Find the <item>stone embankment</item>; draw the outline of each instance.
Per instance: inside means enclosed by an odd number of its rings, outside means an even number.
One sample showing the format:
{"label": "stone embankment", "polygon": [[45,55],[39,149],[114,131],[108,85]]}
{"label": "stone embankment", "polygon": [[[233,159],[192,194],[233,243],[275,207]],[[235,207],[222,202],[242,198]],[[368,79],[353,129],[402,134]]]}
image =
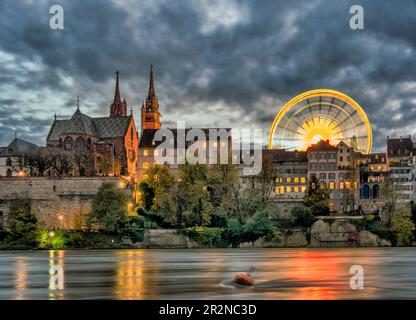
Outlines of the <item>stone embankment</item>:
{"label": "stone embankment", "polygon": [[[382,247],[391,246],[391,243],[368,231],[357,231],[356,227],[346,219],[340,219],[331,223],[319,220],[314,223],[309,233],[299,229],[292,230],[283,235],[280,239],[271,240],[261,237],[252,242],[244,242],[239,245],[240,248],[270,248],[293,247]],[[203,248],[204,246],[191,239],[187,236],[178,232],[173,229],[150,229],[145,231],[143,241],[133,244],[139,248],[167,248],[172,249],[195,248]]]}

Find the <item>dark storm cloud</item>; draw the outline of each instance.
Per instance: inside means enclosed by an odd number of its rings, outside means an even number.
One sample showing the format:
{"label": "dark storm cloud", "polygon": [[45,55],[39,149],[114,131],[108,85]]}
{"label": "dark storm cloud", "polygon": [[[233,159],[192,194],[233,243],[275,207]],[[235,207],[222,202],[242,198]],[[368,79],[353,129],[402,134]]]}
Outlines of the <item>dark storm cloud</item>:
{"label": "dark storm cloud", "polygon": [[[93,115],[106,115],[112,97],[114,70],[119,68],[122,73],[122,91],[130,105],[139,106],[146,94],[148,68],[151,63],[155,64],[158,93],[164,120],[170,123],[185,114],[189,125],[259,126],[268,128],[281,105],[295,95],[306,90],[325,87],[340,90],[352,96],[366,111],[373,125],[374,148],[382,149],[387,135],[415,134],[416,102],[416,3],[412,1],[247,1],[15,1],[8,0],[0,2],[0,89],[2,93],[0,103],[0,145],[6,142],[18,127],[27,137],[43,144],[53,113],[68,117],[75,109],[75,96],[80,94],[82,110]],[[49,30],[49,6],[60,3],[65,9],[65,29],[60,31]],[[349,7],[354,4],[363,5],[365,12],[365,30],[352,31],[349,27]],[[23,113],[27,111],[31,117],[15,117],[10,111]]]}

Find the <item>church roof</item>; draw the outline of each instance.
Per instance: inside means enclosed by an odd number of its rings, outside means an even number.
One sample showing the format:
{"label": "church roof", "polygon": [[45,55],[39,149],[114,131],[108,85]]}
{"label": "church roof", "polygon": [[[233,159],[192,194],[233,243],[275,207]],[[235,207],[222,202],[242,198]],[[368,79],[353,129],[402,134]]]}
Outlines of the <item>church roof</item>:
{"label": "church roof", "polygon": [[118,116],[94,118],[88,116],[82,113],[78,109],[70,119],[59,120],[55,120],[51,128],[47,138],[48,141],[54,141],[59,140],[59,137],[66,134],[78,134],[91,136],[101,138],[110,138],[123,137],[126,133],[131,120],[131,116]]}
{"label": "church roof", "polygon": [[15,138],[9,145],[0,149],[0,156],[11,156],[24,153],[35,150],[39,147],[37,145],[18,138]]}

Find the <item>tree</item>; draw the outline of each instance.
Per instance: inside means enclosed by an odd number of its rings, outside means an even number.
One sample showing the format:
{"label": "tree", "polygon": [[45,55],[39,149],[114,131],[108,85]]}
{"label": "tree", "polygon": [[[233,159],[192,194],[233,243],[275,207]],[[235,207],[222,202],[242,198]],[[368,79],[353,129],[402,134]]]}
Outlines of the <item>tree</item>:
{"label": "tree", "polygon": [[144,181],[139,184],[138,188],[141,194],[141,201],[143,208],[147,211],[148,211],[152,208],[155,195],[155,190],[150,186],[148,182]]}
{"label": "tree", "polygon": [[29,168],[30,174],[32,176],[36,175],[37,176],[44,176],[45,172],[51,168],[52,164],[52,159],[49,148],[39,148],[33,151],[22,154],[23,162],[23,166]]}
{"label": "tree", "polygon": [[153,164],[151,168],[148,169],[144,174],[148,177],[144,181],[148,183],[148,185],[154,189],[156,195],[161,194],[167,194],[170,190],[174,184],[174,178],[166,167],[158,164]]}
{"label": "tree", "polygon": [[264,154],[262,158],[262,167],[260,173],[254,176],[250,177],[251,181],[252,188],[256,190],[260,195],[269,197],[274,188],[274,180],[277,174],[277,169],[270,154]]}
{"label": "tree", "polygon": [[178,222],[187,226],[205,226],[210,224],[211,220],[212,205],[210,201],[210,194],[208,190],[207,171],[207,166],[200,164],[187,164],[180,166],[180,181],[178,185],[178,190],[176,196],[176,200],[177,204],[176,209],[176,213],[178,218]]}
{"label": "tree", "polygon": [[121,163],[119,158],[118,157],[114,157],[112,154],[108,154],[104,153],[97,157],[97,162],[96,166],[97,172],[101,174],[102,175],[107,176],[111,174],[115,176],[119,176],[121,173]]}
{"label": "tree", "polygon": [[118,189],[111,183],[103,183],[96,194],[93,199],[91,217],[101,224],[104,230],[112,232],[120,232],[128,221],[128,197],[123,191]]}
{"label": "tree", "polygon": [[51,169],[55,170],[59,177],[60,176],[68,175],[71,173],[72,169],[72,155],[70,152],[58,149],[54,149],[56,150],[50,150],[49,155],[51,159]]}
{"label": "tree", "polygon": [[298,207],[294,207],[291,212],[294,219],[292,223],[296,226],[308,228],[311,227],[316,220],[315,216],[311,213],[311,209],[309,208]]}
{"label": "tree", "polygon": [[395,213],[392,219],[392,231],[396,234],[397,245],[402,246],[411,246],[413,237],[413,232],[415,228],[415,224],[412,222],[410,208],[406,206],[400,206]]}
{"label": "tree", "polygon": [[311,214],[316,215],[329,215],[329,191],[327,187],[320,184],[316,176],[312,176],[312,178],[308,181],[306,190],[303,202],[304,206],[309,210]]}
{"label": "tree", "polygon": [[19,198],[10,202],[8,219],[7,220],[7,231],[9,234],[9,240],[14,241],[21,244],[30,245],[36,245],[36,240],[38,229],[37,218],[33,213],[31,209],[31,203],[30,199],[26,198]]}
{"label": "tree", "polygon": [[394,212],[396,211],[396,205],[399,197],[399,193],[398,192],[397,187],[392,180],[393,179],[386,179],[384,184],[381,190],[381,197],[384,202],[383,214],[384,222],[387,226],[390,226]]}
{"label": "tree", "polygon": [[77,171],[79,176],[86,176],[89,168],[91,164],[92,156],[91,152],[88,150],[81,149],[77,149],[74,154],[73,157],[73,162]]}

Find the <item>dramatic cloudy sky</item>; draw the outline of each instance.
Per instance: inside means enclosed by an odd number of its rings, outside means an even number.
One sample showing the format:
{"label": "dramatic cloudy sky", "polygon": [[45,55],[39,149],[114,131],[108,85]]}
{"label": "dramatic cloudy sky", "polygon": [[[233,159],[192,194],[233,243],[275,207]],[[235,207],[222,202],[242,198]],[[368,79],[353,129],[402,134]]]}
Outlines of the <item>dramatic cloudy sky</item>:
{"label": "dramatic cloudy sky", "polygon": [[[121,75],[121,90],[134,112],[138,124],[139,107],[146,94],[149,64],[155,64],[156,87],[164,123],[172,124],[177,119],[186,120],[188,126],[270,127],[275,115],[283,103],[302,91],[322,87],[340,90],[350,95],[366,110],[373,127],[374,149],[383,149],[386,136],[416,135],[416,4],[415,0],[379,1],[307,0],[303,1],[203,0],[95,1],[1,0],[0,8],[0,145],[5,145],[17,130],[18,136],[43,145],[55,112],[61,117],[68,117],[75,111],[76,95],[80,95],[82,111],[92,116],[107,116],[113,95],[114,71],[119,68]],[[365,30],[351,30],[349,26],[349,9],[352,4],[361,4],[365,11]],[[58,3],[64,7],[64,30],[49,30],[49,7]]]}

